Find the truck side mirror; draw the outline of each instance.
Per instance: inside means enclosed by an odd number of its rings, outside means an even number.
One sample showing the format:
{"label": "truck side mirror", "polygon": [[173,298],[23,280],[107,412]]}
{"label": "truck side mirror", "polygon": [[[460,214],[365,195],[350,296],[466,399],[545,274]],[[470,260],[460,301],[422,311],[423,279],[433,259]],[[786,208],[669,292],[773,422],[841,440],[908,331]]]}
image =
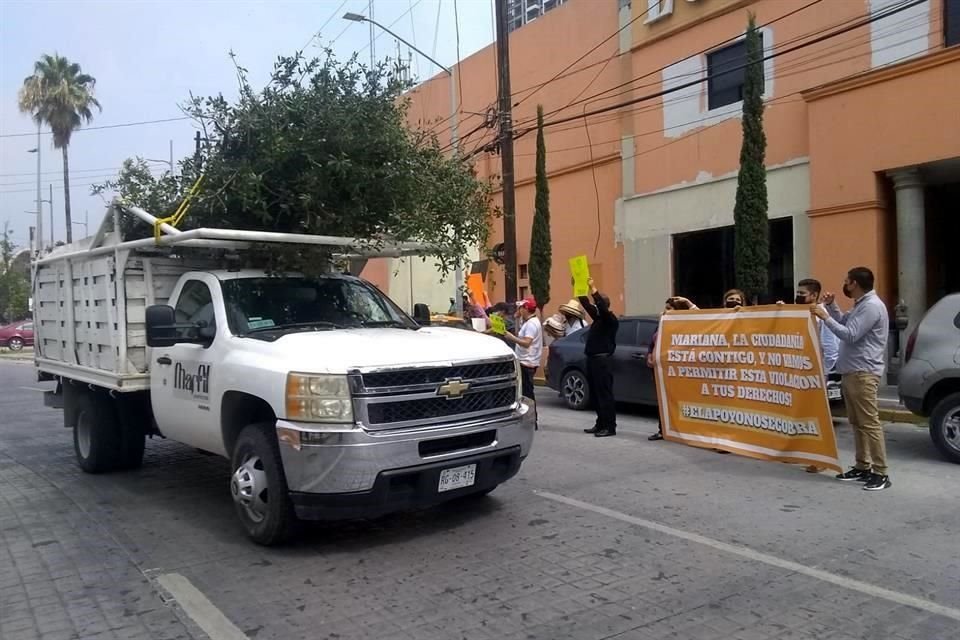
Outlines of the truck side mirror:
{"label": "truck side mirror", "polygon": [[428,305],[420,303],[414,305],[414,319],[420,326],[429,326],[431,323],[431,313]]}
{"label": "truck side mirror", "polygon": [[[177,323],[174,308],[167,305],[152,305],[145,310],[145,320],[148,347],[170,347],[179,343],[202,344],[210,343],[210,339],[202,336],[200,331],[204,325],[200,323]],[[194,332],[190,335],[184,336],[181,330],[188,330]]]}

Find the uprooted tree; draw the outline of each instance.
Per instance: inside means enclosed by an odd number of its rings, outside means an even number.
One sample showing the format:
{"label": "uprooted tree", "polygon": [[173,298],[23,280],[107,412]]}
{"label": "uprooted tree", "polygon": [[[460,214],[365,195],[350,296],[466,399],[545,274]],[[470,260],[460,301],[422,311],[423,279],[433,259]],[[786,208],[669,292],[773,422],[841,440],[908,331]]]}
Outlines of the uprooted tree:
{"label": "uprooted tree", "polygon": [[[417,241],[435,246],[438,265],[446,274],[475,247],[486,245],[491,212],[490,185],[478,178],[470,164],[446,154],[433,132],[409,129],[406,119],[408,83],[386,64],[368,70],[354,58],[341,63],[328,50],[322,58],[306,59],[300,54],[278,58],[267,86],[257,93],[248,82],[245,70],[238,66],[239,97],[233,102],[222,95],[191,99],[184,109],[199,123],[210,142],[202,154],[203,183],[198,195],[192,201],[185,227],[222,227],[356,237],[375,245],[387,241]],[[160,216],[172,213],[198,176],[197,161],[193,157],[180,162],[181,175],[153,176],[143,160],[127,160],[117,179],[96,187],[95,191],[116,190],[127,201]],[[313,252],[284,251],[267,254],[273,269],[298,269],[315,261]],[[123,224],[126,232],[133,222]]]}

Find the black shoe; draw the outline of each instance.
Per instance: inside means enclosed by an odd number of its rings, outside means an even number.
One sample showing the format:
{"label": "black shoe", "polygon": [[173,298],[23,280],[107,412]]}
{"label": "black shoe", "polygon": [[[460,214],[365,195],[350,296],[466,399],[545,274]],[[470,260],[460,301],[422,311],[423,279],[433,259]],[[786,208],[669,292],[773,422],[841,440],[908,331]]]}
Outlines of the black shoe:
{"label": "black shoe", "polygon": [[658,441],[663,440],[663,436],[661,432],[658,432],[648,437],[649,442],[650,441]]}
{"label": "black shoe", "polygon": [[872,474],[867,470],[858,469],[854,467],[844,473],[838,474],[836,478],[842,481],[850,481],[867,482]]}
{"label": "black shoe", "polygon": [[595,434],[599,431],[599,427],[595,426],[594,427],[587,429],[583,429],[584,433],[589,434]]}
{"label": "black shoe", "polygon": [[888,475],[883,475],[871,473],[862,490],[869,491],[881,491],[892,487],[892,483],[890,480]]}
{"label": "black shoe", "polygon": [[598,438],[611,437],[616,435],[616,431],[608,429],[600,429],[594,433],[594,436]]}

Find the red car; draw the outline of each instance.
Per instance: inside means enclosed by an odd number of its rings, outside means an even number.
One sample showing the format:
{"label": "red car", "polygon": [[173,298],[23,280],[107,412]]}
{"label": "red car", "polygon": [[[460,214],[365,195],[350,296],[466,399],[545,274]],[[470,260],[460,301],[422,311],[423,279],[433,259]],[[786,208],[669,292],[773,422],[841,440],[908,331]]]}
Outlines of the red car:
{"label": "red car", "polygon": [[0,347],[6,346],[12,351],[18,351],[22,350],[24,346],[32,346],[34,343],[34,337],[33,322],[29,319],[0,328]]}

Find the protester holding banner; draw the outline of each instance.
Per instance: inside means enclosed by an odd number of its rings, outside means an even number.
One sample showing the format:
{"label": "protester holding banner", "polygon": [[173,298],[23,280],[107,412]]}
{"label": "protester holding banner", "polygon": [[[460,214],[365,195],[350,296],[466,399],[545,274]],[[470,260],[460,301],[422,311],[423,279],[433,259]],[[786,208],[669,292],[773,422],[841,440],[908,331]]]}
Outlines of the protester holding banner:
{"label": "protester holding banner", "polygon": [[863,482],[866,491],[880,491],[891,487],[886,460],[884,432],[879,416],[878,391],[880,380],[884,372],[889,320],[887,307],[874,291],[874,274],[867,267],[857,267],[849,271],[843,285],[843,294],[855,301],[851,312],[842,313],[836,304],[834,294],[828,292],[824,297],[825,307],[815,304],[811,310],[840,341],[837,369],[841,373],[844,398],[848,416],[855,435],[856,461],[854,468],[837,476],[839,480]]}
{"label": "protester holding banner", "polygon": [[598,291],[592,278],[588,282],[590,297],[584,296],[578,300],[592,320],[592,323],[585,347],[585,354],[587,358],[587,375],[597,415],[597,420],[594,427],[584,431],[598,437],[616,436],[616,409],[613,391],[613,378],[611,358],[616,350],[616,336],[619,326],[619,321],[616,315],[611,311],[609,298]]}
{"label": "protester holding banner", "polygon": [[[648,367],[653,370],[655,388],[656,386],[656,364],[657,340],[659,331],[655,331],[652,336],[646,361]],[[671,297],[666,300],[665,307],[661,315],[674,310],[689,310],[691,307],[691,303],[685,299],[677,297]],[[658,441],[663,440],[662,429],[662,417],[660,417],[658,411],[658,432],[648,437],[649,441]]]}

